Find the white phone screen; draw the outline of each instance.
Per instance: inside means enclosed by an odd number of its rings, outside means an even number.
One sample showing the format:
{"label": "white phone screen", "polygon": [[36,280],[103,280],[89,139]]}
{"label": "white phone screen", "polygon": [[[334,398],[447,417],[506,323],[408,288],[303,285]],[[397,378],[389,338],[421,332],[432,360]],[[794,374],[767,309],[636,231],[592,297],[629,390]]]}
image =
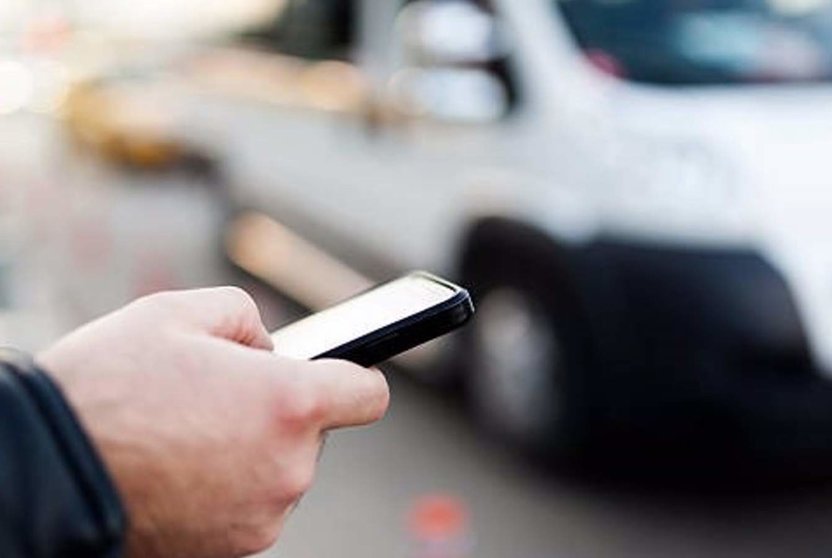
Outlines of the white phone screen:
{"label": "white phone screen", "polygon": [[455,296],[455,291],[440,283],[420,276],[407,276],[382,285],[346,301],[281,328],[272,334],[276,353],[286,357],[308,360],[384,327],[426,310]]}

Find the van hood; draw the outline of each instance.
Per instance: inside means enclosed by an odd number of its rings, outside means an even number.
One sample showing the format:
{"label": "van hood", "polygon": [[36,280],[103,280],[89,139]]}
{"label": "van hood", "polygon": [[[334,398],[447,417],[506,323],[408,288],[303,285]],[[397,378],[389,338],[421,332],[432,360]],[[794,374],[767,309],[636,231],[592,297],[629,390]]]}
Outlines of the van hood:
{"label": "van hood", "polygon": [[636,128],[646,125],[656,130],[720,133],[764,128],[773,133],[801,131],[806,132],[809,127],[832,134],[832,84],[792,86],[672,87],[652,87],[628,84],[610,87],[605,96],[610,105],[614,120],[620,125]]}
{"label": "van hood", "polygon": [[800,87],[773,86],[755,87],[662,89],[629,86],[620,90],[610,100],[615,126],[619,132],[660,142],[687,142],[697,145],[731,168],[738,188],[743,190],[742,201],[751,205],[758,218],[756,237],[768,244],[776,245],[788,238],[790,246],[798,237],[801,244],[824,244],[832,258],[832,119],[832,86],[806,86]]}

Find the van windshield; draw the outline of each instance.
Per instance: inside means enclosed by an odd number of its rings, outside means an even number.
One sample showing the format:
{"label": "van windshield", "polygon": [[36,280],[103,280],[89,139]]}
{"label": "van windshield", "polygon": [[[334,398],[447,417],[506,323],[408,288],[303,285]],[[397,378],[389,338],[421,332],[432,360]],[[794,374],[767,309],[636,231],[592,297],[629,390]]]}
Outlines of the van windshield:
{"label": "van windshield", "polygon": [[555,0],[555,6],[561,13],[581,49],[596,66],[610,74],[635,81],[668,85],[800,82],[826,81],[832,79],[832,0]]}

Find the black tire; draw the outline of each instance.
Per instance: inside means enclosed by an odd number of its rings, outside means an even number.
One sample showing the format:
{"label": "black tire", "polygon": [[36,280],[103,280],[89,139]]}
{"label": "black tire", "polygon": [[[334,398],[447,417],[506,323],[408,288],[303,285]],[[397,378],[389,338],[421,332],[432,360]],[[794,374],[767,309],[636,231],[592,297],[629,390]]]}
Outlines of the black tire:
{"label": "black tire", "polygon": [[467,395],[476,418],[486,430],[536,458],[580,458],[588,435],[588,394],[586,389],[590,355],[587,334],[563,259],[550,240],[526,229],[495,226],[474,237],[466,252],[463,267],[463,282],[472,289],[477,308],[477,316],[461,335],[460,356]]}

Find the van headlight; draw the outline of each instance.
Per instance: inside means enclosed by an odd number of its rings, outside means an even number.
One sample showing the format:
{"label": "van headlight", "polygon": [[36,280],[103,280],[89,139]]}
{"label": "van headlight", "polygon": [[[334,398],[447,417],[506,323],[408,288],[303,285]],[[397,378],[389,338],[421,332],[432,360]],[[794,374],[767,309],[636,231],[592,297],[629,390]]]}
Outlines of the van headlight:
{"label": "van headlight", "polygon": [[632,231],[650,235],[699,239],[723,239],[745,236],[750,220],[739,177],[727,159],[723,157],[708,145],[691,141],[667,140],[647,140],[640,138],[622,142],[611,158],[611,175],[608,180],[612,190],[607,212],[608,221]]}

